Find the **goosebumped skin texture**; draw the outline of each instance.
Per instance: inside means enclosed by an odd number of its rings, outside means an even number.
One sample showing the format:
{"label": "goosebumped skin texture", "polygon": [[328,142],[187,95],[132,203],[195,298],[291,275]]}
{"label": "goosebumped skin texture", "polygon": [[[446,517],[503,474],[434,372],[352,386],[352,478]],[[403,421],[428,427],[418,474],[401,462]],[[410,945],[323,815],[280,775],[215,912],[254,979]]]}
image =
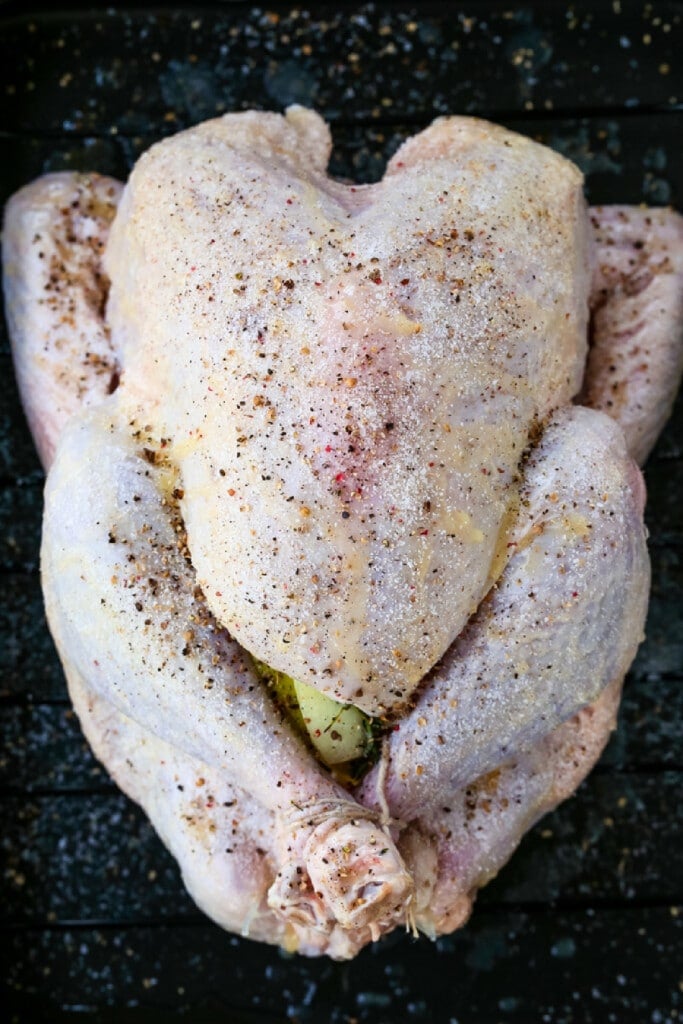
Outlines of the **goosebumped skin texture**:
{"label": "goosebumped skin texture", "polygon": [[515,489],[517,465],[531,432],[552,408],[568,403],[580,386],[586,347],[589,270],[586,212],[578,169],[557,154],[517,135],[472,118],[439,120],[395,155],[382,182],[367,186],[343,186],[323,173],[332,143],[318,116],[295,107],[285,118],[267,114],[227,115],[152,147],[132,172],[107,247],[106,266],[112,285],[108,317],[126,369],[126,390],[170,444],[185,494],[182,511],[199,583],[213,612],[245,648],[277,669],[376,715],[399,706],[451,642],[487,592]]}
{"label": "goosebumped skin texture", "polygon": [[[320,784],[320,767],[298,746],[290,763],[291,738],[278,739],[275,762],[264,761],[271,780],[254,777],[254,762],[270,749],[274,713],[261,690],[250,691],[254,679],[193,585],[180,510],[184,483],[172,461],[173,439],[127,428],[132,420],[162,422],[166,413],[146,395],[143,418],[135,402],[150,381],[130,374],[139,344],[135,315],[117,332],[115,357],[125,363],[124,385],[99,416],[91,412],[93,474],[74,473],[72,483],[82,482],[95,507],[116,510],[116,526],[104,552],[101,535],[95,545],[101,578],[113,590],[112,613],[99,611],[103,633],[116,632],[120,609],[135,598],[131,621],[143,611],[144,638],[113,639],[115,668],[111,678],[86,658],[92,637],[60,645],[74,704],[93,747],[126,792],[141,804],[181,865],[188,888],[202,908],[224,927],[309,954],[348,958],[392,924],[386,901],[378,900],[379,913],[358,918],[324,863],[331,830],[347,846],[345,807],[364,830],[373,824],[377,785],[364,810],[347,795]],[[476,683],[467,679],[462,693],[485,736],[467,747],[468,765],[424,799],[405,827],[391,826],[414,886],[414,896],[393,914],[394,923],[413,921],[430,936],[450,931],[468,916],[475,890],[494,875],[535,819],[570,793],[590,768],[612,727],[620,680],[610,683],[597,700],[551,732],[518,714],[515,734],[497,755],[485,720],[494,713],[495,702],[476,702]],[[34,421],[46,462],[73,407],[72,380],[58,361],[32,360],[26,374],[25,400],[39,411]],[[512,502],[490,571],[500,591],[527,593],[538,587],[537,564],[506,562],[516,540],[516,500]],[[35,273],[30,204],[11,205],[6,228],[16,235],[10,297],[27,287],[21,276]],[[490,625],[493,598],[485,601],[464,636],[485,635],[491,651],[485,663],[498,666],[519,657],[516,626]],[[86,405],[102,400],[100,373],[88,360],[87,319],[71,325],[69,357],[78,368],[78,397]],[[440,154],[454,125],[444,120],[406,145],[387,172],[391,176]],[[62,245],[66,302],[90,310],[87,259],[79,244]],[[528,499],[534,464],[541,502],[550,489],[541,482],[559,471],[548,458],[550,434],[525,468],[521,490]],[[666,317],[656,318],[650,342],[653,362],[670,363],[678,338]],[[321,174],[329,136],[321,123],[309,119],[300,135],[311,150],[304,157]],[[24,320],[35,312],[19,302],[14,324],[20,348],[36,341]],[[446,239],[425,240],[438,274],[453,256]],[[234,777],[246,720],[255,736],[256,751]],[[182,662],[190,669],[192,700],[185,703],[171,677]],[[315,792],[323,801],[300,820],[286,802]],[[368,209],[369,189],[339,191],[354,210]],[[31,186],[31,204],[44,207],[52,182],[49,177]],[[634,507],[640,499],[637,473],[625,471],[622,450],[616,456],[622,478],[629,477]],[[127,587],[105,575],[111,561],[124,557]],[[541,702],[556,690],[542,675],[530,682]],[[268,788],[291,768],[300,788],[288,780],[285,795]],[[115,487],[97,464],[113,452]],[[386,813],[397,818],[405,800],[390,795]],[[141,508],[140,479],[146,488],[153,529]],[[470,775],[493,757],[496,766],[478,779]],[[225,709],[212,691],[223,687],[233,707]],[[597,684],[579,679],[573,699]],[[71,187],[87,192],[89,179],[74,177]],[[325,899],[314,898],[308,879],[325,889]],[[338,919],[330,912],[329,893],[336,890]],[[165,677],[158,690],[159,674],[145,678],[145,662]],[[626,547],[642,536],[631,522]],[[133,562],[156,572],[135,573],[129,557],[136,547]],[[421,716],[419,709],[400,720],[409,727]],[[630,415],[628,403],[610,411],[617,417]],[[378,283],[362,299],[371,310]],[[171,571],[162,551],[175,545]],[[494,135],[498,130],[477,121],[472,127]],[[653,403],[633,416],[658,415]],[[463,132],[460,142],[465,149],[476,133]],[[125,461],[133,462],[132,472],[116,475]],[[107,635],[98,650],[106,654],[113,640]],[[396,316],[383,330],[407,325]],[[591,423],[591,414],[577,413],[578,423]],[[469,664],[475,672],[482,659],[476,652]],[[47,222],[59,237],[59,216]],[[609,462],[616,452],[610,441],[604,454]],[[95,320],[96,332],[108,332],[108,324]],[[402,345],[405,335],[397,329],[393,344]],[[135,710],[143,724],[121,712]],[[562,455],[570,468],[577,454]],[[185,629],[181,620],[188,615],[195,619]],[[93,255],[92,274],[102,269]],[[112,430],[101,429],[110,413]],[[626,612],[611,604],[617,619]],[[65,506],[73,496],[65,484]],[[81,233],[76,210],[76,242]],[[619,291],[612,298],[618,313]]]}
{"label": "goosebumped skin texture", "polygon": [[143,807],[162,840],[178,862],[186,887],[199,907],[222,927],[237,934],[309,956],[325,955],[338,960],[351,958],[374,937],[371,928],[346,929],[331,920],[316,928],[293,917],[286,918],[268,905],[268,892],[278,872],[280,853],[275,815],[241,787],[230,785],[224,773],[170,745],[118,711],[92,689],[67,661],[65,665],[70,696],[85,734],[96,756],[104,763],[121,790]]}
{"label": "goosebumped skin texture", "polygon": [[117,710],[188,755],[217,769],[228,783],[244,789],[276,817],[279,848],[278,874],[268,893],[269,904],[284,920],[326,929],[333,921],[348,929],[371,928],[377,936],[405,917],[413,885],[389,834],[372,811],[360,807],[303,746],[273,702],[248,657],[213,616],[196,581],[177,508],[182,493],[160,442],[134,423],[119,427],[117,395],[107,401],[67,425],[46,485],[41,570],[48,622],[62,660]]}
{"label": "goosebumped skin texture", "polygon": [[[70,697],[91,747],[125,793],[143,807],[161,838],[178,861],[186,887],[201,909],[222,927],[238,934],[310,956],[326,955],[339,960],[352,958],[373,938],[370,929],[347,930],[329,921],[326,928],[313,928],[294,919],[285,921],[268,906],[267,894],[278,865],[275,818],[245,791],[226,783],[225,776],[203,762],[191,758],[120,713],[94,692],[67,663]],[[528,749],[520,750],[510,763],[449,796],[449,808],[430,806],[400,836],[400,848],[414,880],[416,895],[414,925],[431,938],[460,928],[469,915],[477,890],[493,878],[534,822],[572,794],[598,758],[615,723],[620,687],[613,684],[591,705]]]}
{"label": "goosebumped skin texture", "polygon": [[45,176],[19,190],[9,201],[5,211],[3,231],[3,280],[5,305],[16,376],[30,427],[43,464],[50,463],[61,426],[85,406],[97,404],[119,384],[119,365],[104,312],[109,285],[102,263],[105,245],[123,188],[119,182],[106,176],[59,172]]}
{"label": "goosebumped skin texture", "polygon": [[643,521],[644,487],[617,425],[597,411],[570,407],[555,414],[525,466],[518,516],[510,533],[510,558],[499,580],[440,664],[428,675],[408,717],[388,736],[384,762],[363,781],[362,802],[387,802],[394,815],[407,822],[419,816],[426,806],[448,803],[449,794],[493,770],[597,699],[608,684],[622,680],[642,639],[649,592],[649,565]]}
{"label": "goosebumped skin texture", "polygon": [[448,805],[434,801],[423,808],[400,837],[400,848],[416,884],[416,926],[429,937],[447,934],[462,926],[469,917],[477,891],[489,882],[509,859],[525,833],[543,816],[572,794],[599,758],[616,723],[616,717],[621,691],[621,680],[616,680],[604,689],[600,697],[540,740],[518,751],[505,763],[461,788],[447,794]]}
{"label": "goosebumped skin texture", "polygon": [[644,463],[671,412],[683,371],[683,217],[670,209],[637,208],[625,206],[607,206],[590,208],[596,253],[591,291],[592,319],[592,337],[584,386],[577,401],[607,413],[619,422],[625,434],[629,450],[640,465]]}

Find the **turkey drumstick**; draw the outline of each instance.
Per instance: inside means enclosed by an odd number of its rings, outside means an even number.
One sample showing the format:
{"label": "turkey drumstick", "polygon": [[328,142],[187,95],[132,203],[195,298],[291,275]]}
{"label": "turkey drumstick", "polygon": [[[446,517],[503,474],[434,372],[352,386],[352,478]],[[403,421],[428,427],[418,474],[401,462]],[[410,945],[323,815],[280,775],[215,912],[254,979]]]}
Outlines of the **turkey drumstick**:
{"label": "turkey drumstick", "polygon": [[332,920],[313,924],[297,915],[285,916],[268,905],[268,892],[276,877],[281,857],[275,814],[260,805],[250,793],[226,781],[225,774],[160,739],[116,709],[89,687],[68,662],[65,666],[70,695],[85,734],[96,756],[103,762],[120,788],[144,809],[158,833],[179,864],[186,887],[201,909],[221,926],[243,936],[278,945],[310,956],[324,954],[336,959],[349,959],[374,937],[372,928],[347,929]]}
{"label": "turkey drumstick", "polygon": [[374,786],[380,786],[393,815],[409,822],[423,807],[448,801],[451,793],[509,760],[522,747],[533,743],[597,698],[607,685],[623,678],[641,641],[649,590],[649,565],[642,515],[645,492],[639,472],[626,450],[622,433],[612,421],[596,411],[576,407],[558,411],[526,464],[518,518],[506,541],[511,557],[491,593],[441,662],[424,681],[409,716],[398,723],[386,746],[387,763],[376,768],[363,784],[363,799],[370,799]]}
{"label": "turkey drumstick", "polygon": [[277,813],[282,861],[268,900],[284,914],[315,923],[331,916],[348,928],[371,923],[380,931],[404,916],[412,885],[387,831],[324,771],[285,722],[245,653],[215,620],[197,586],[176,508],[181,488],[164,455],[163,446],[132,421],[128,431],[116,426],[117,395],[67,425],[48,479],[41,560],[47,615],[58,650],[91,686],[120,711],[172,745],[218,769],[228,781],[248,790],[259,803]]}

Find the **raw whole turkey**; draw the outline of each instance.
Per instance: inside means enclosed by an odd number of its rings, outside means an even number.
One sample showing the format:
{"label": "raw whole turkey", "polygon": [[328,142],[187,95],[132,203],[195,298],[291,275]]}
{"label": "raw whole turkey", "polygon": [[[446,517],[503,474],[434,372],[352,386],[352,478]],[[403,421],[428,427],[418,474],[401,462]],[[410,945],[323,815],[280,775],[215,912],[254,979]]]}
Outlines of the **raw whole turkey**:
{"label": "raw whole turkey", "polygon": [[445,117],[401,146],[378,183],[352,186],[327,176],[331,135],[318,114],[295,106],[282,115],[249,112],[212,120],[155,145],[138,162],[125,186],[96,174],[52,173],[14,195],[5,215],[4,282],[18,382],[47,477],[41,565],[47,615],[83,731],[119,786],[142,806],[180,864],[187,887],[207,914],[229,930],[306,954],[348,958],[396,926],[441,935],[465,922],[477,889],[496,874],[533,822],[572,793],[600,754],[615,720],[622,682],[642,637],[650,585],[640,469],[674,402],[683,360],[683,220],[670,210],[585,206],[579,169],[550,149],[480,119]]}

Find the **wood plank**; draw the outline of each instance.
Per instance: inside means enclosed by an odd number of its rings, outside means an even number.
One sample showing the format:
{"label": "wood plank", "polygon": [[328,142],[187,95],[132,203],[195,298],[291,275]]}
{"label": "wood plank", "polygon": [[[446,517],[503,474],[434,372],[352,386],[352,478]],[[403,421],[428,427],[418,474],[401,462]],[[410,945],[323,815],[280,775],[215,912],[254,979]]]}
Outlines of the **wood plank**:
{"label": "wood plank", "polygon": [[476,1024],[547,1022],[551,1024],[643,1024],[647,1021],[674,1024],[680,1007],[679,960],[683,916],[676,907],[601,911],[549,911],[539,914],[504,908],[475,916],[464,929],[434,944],[399,935],[366,951],[353,962],[343,964],[287,958],[275,950],[232,937],[211,926],[139,928],[72,928],[5,932],[1,957],[10,1007],[22,1022],[54,1017],[62,1008],[83,1014],[97,1010],[97,1022],[166,1022],[170,1016],[188,1016],[196,1024],[223,1022],[259,1024],[352,1024],[395,1024],[400,1021]]}
{"label": "wood plank", "polygon": [[0,644],[2,671],[0,679],[0,698],[15,697],[30,697],[34,702],[65,698],[65,687],[62,670],[47,628],[39,579],[35,576],[10,574],[0,578],[4,599],[0,604]]}
{"label": "wood plank", "polygon": [[[683,459],[670,459],[658,458],[647,465],[645,469],[645,479],[647,490],[647,501],[645,519],[649,532],[649,547],[679,545],[683,544],[683,517],[681,513],[681,496],[683,492]],[[683,421],[679,424],[683,432]]]}
{"label": "wood plank", "polygon": [[44,477],[42,471],[36,470],[0,489],[0,573],[36,573],[38,569],[43,505],[43,495]]}
{"label": "wood plank", "polygon": [[395,115],[413,120],[456,111],[478,113],[591,108],[665,108],[676,104],[680,80],[675,75],[680,6],[670,0],[661,0],[655,9],[630,0],[599,6],[580,1],[561,13],[557,5],[531,0],[520,9],[498,1],[455,12],[447,5],[402,3],[391,6],[320,4],[312,11],[279,3],[269,10],[241,5],[135,10],[120,18],[114,9],[6,17],[0,48],[0,93],[6,98],[1,126],[10,131],[141,134],[162,124],[168,133],[231,108],[283,106],[296,102],[317,107],[329,117],[382,120]]}
{"label": "wood plank", "polygon": [[17,390],[12,364],[8,355],[0,353],[0,478],[6,481],[21,478],[40,472],[41,467],[26,423]]}
{"label": "wood plank", "polygon": [[[148,922],[163,918],[175,920],[200,916],[182,886],[178,870],[141,811],[118,792],[76,793],[0,798],[6,859],[2,888],[6,922],[14,926],[75,921]],[[556,900],[575,906],[598,903],[683,901],[683,825],[675,822],[681,783],[681,773],[666,772],[655,775],[593,774],[575,799],[568,801],[541,822],[523,842],[510,863],[480,897],[478,905],[543,905]]]}
{"label": "wood plank", "polygon": [[104,794],[9,798],[0,801],[4,816],[3,841],[7,851],[2,885],[5,922],[12,925],[72,921],[136,921],[191,918],[198,921],[200,915],[182,886],[177,866],[138,807],[117,791]]}
{"label": "wood plank", "polygon": [[93,756],[81,731],[77,716],[70,706],[64,686],[61,702],[56,704],[0,704],[0,792],[17,795],[49,791],[54,793],[110,790],[115,793],[115,786],[106,772]]}
{"label": "wood plank", "polygon": [[[3,674],[0,683],[0,697],[30,697],[35,704],[64,697],[62,673],[46,626],[39,580],[35,576],[11,574],[2,578],[6,601],[0,604],[0,648],[4,656]],[[658,678],[663,677],[681,679],[683,667],[683,636],[680,629],[680,610],[683,600],[683,549],[679,546],[653,546],[651,550],[653,577],[651,597],[645,639],[639,650],[631,671],[632,677]]]}
{"label": "wood plank", "polygon": [[652,583],[646,628],[646,637],[639,650],[631,670],[633,675],[643,675],[653,677],[666,675],[680,679],[683,672],[683,632],[681,628],[681,609],[683,605],[683,549],[676,547],[652,546],[650,550],[652,565]]}
{"label": "wood plank", "polygon": [[683,459],[683,389],[678,394],[672,415],[658,441],[652,459]]}
{"label": "wood plank", "polygon": [[[114,788],[105,771],[93,757],[81,733],[77,718],[68,705],[65,687],[60,693],[61,701],[55,704],[13,703],[0,704],[0,792],[14,794],[44,792],[63,793]],[[683,768],[683,689],[680,678],[642,676],[627,679],[619,719],[619,727],[610,741],[600,763],[602,771],[656,771],[666,768]]]}
{"label": "wood plank", "polygon": [[[683,127],[683,110],[661,114],[625,116],[617,112],[609,116],[537,118],[533,121],[507,116],[501,123],[559,151],[575,162],[585,173],[587,196],[592,203],[639,203],[683,205],[681,178],[683,162],[679,141]],[[103,139],[95,137],[70,137],[64,133],[48,138],[35,134],[18,139],[13,136],[0,137],[0,202],[4,203],[11,193],[42,173],[66,169],[99,172],[123,179],[138,156],[159,139],[161,126],[157,124],[151,132]],[[332,175],[364,182],[376,180],[382,175],[386,162],[403,141],[423,125],[405,121],[388,124],[338,123],[332,125],[334,145],[330,167]],[[429,115],[424,121],[425,126],[432,119]]]}
{"label": "wood plank", "polygon": [[675,771],[654,775],[642,775],[594,773],[584,782],[577,795],[542,820],[526,838],[511,861],[481,894],[478,904],[563,902],[577,905],[596,903],[683,901],[683,824],[677,818],[680,795],[681,775]]}
{"label": "wood plank", "polygon": [[665,766],[683,768],[683,690],[680,673],[677,678],[644,675],[627,678],[619,714],[619,727],[612,737],[600,761],[601,768],[649,772]]}

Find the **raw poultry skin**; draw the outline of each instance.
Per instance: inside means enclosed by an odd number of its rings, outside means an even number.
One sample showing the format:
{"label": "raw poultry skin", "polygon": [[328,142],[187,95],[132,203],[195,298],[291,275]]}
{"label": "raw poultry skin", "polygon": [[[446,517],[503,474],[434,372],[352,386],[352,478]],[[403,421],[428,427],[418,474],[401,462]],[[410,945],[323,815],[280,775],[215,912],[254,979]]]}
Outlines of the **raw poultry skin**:
{"label": "raw poultry skin", "polygon": [[307,112],[295,110],[286,121],[274,115],[248,115],[208,122],[143,155],[130,177],[107,247],[105,265],[112,282],[107,319],[121,349],[128,403],[142,407],[179,469],[185,494],[181,507],[197,578],[211,610],[245,648],[273,667],[376,715],[401,704],[454,639],[491,585],[520,460],[533,426],[576,394],[582,377],[587,335],[588,235],[580,175],[573,165],[529,140],[468,119],[438,123],[394,158],[382,183],[356,188],[331,181],[324,172],[330,147],[322,144],[320,123]]}
{"label": "raw poultry skin", "polygon": [[[633,446],[642,461],[661,426],[657,395],[680,372],[681,220],[669,211],[599,210],[586,215],[578,170],[543,147],[473,118],[444,118],[401,148],[378,185],[348,187],[326,177],[330,135],[315,114],[295,108],[285,118],[262,114],[229,115],[156,146],[137,165],[118,208],[120,185],[97,176],[53,175],[26,188],[10,201],[5,228],[5,284],[19,383],[45,464],[61,436],[46,494],[43,576],[49,618],[84,731],[123,789],[142,805],[177,858],[196,901],[224,927],[312,955],[347,957],[397,924],[413,924],[433,936],[463,923],[475,893],[509,856],[527,827],[573,790],[598,756],[613,724],[622,680],[642,634],[648,586],[640,478],[618,428],[599,412],[567,408],[584,375],[590,272],[595,313],[585,401],[635,425]],[[332,780],[274,707],[245,650],[341,699],[396,717],[381,761],[354,796]],[[623,300],[635,294],[657,312],[647,338],[648,362],[621,359],[619,318],[628,317],[630,349],[639,348],[650,324]],[[628,223],[616,247],[610,225]],[[64,429],[79,405],[93,406]]]}

